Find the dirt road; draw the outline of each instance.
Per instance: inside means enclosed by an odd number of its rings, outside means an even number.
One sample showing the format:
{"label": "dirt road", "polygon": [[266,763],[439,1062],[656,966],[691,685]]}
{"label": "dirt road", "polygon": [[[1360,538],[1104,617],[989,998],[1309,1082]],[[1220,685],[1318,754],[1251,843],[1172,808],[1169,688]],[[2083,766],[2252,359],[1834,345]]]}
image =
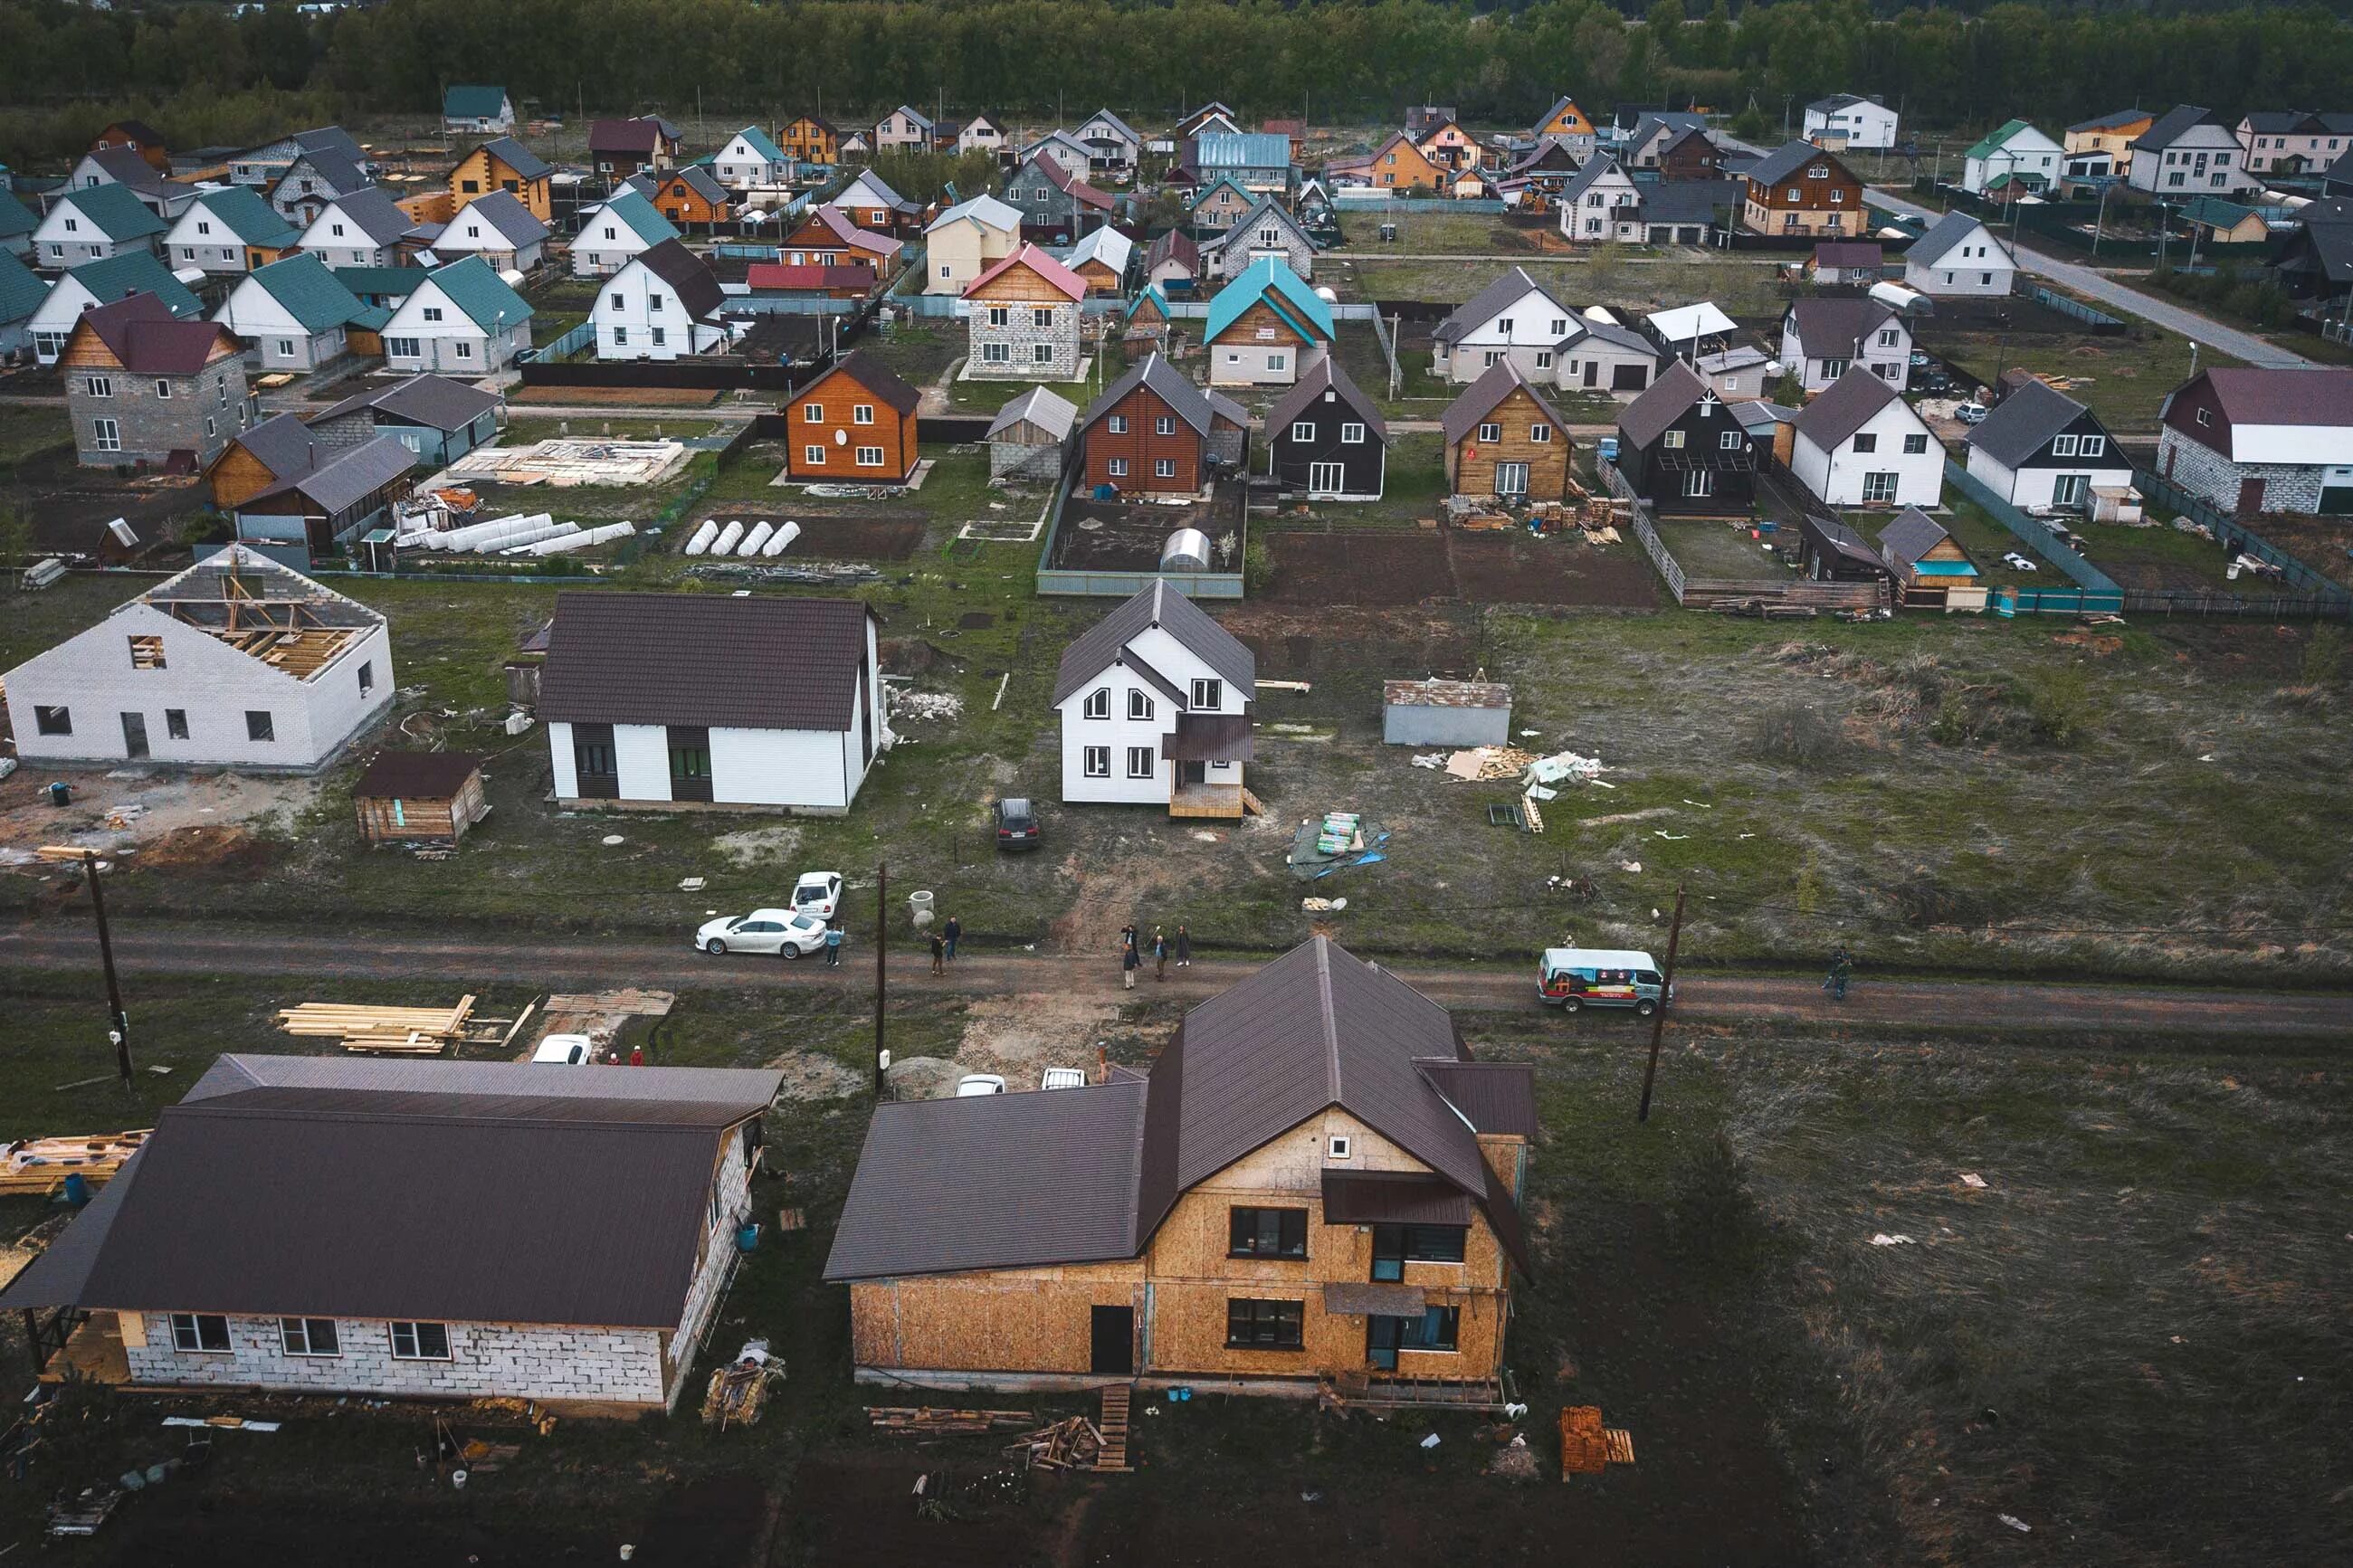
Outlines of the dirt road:
{"label": "dirt road", "polygon": [[[529,942],[412,936],[328,937],[252,929],[118,922],[113,939],[118,964],[126,973],[219,973],[565,985],[824,987],[864,989],[872,984],[871,949],[855,931],[840,969],[829,970],[816,959],[708,958],[678,944],[555,939]],[[1678,982],[1678,1016],[1716,1022],[1814,1019],[2014,1033],[2353,1038],[2353,996],[2346,994],[2200,990],[2071,984],[1873,980],[1864,972],[1844,1004],[1832,1004],[1810,980],[1755,976],[1688,976]],[[893,993],[982,996],[1053,993],[1113,999],[1120,994],[1116,963],[971,949],[944,978],[933,979],[913,942],[894,951],[888,981]],[[1447,1006],[1530,1011],[1538,1006],[1528,973],[1505,968],[1434,967],[1407,963],[1395,973]],[[0,930],[0,967],[97,972],[96,936],[86,923],[56,921]],[[1198,1002],[1254,972],[1258,960],[1218,959],[1171,971],[1165,984],[1142,976],[1135,994]]]}

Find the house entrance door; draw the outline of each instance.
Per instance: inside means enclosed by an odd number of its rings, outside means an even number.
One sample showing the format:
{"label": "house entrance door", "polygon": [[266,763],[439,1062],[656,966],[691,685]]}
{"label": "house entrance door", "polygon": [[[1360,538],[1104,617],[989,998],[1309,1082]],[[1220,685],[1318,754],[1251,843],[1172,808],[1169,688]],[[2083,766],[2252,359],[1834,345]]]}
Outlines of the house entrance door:
{"label": "house entrance door", "polygon": [[1398,1352],[1409,1320],[1394,1316],[1372,1315],[1366,1319],[1366,1361],[1371,1366],[1393,1372],[1398,1365]]}
{"label": "house entrance door", "polygon": [[2052,490],[2052,505],[2070,509],[2082,506],[2087,497],[2089,474],[2063,474],[2054,477]]}
{"label": "house entrance door", "polygon": [[122,712],[121,718],[126,750],[126,756],[132,760],[143,759],[151,755],[143,713],[136,712]]}
{"label": "house entrance door", "polygon": [[1096,1305],[1091,1309],[1091,1373],[1120,1376],[1134,1376],[1134,1307]]}
{"label": "house entrance door", "polygon": [[1312,494],[1336,495],[1344,489],[1344,466],[1337,462],[1314,462],[1310,465],[1309,489]]}
{"label": "house entrance door", "polygon": [[2259,514],[2263,510],[2264,481],[2258,478],[2242,479],[2235,514],[2242,518],[2252,514]]}

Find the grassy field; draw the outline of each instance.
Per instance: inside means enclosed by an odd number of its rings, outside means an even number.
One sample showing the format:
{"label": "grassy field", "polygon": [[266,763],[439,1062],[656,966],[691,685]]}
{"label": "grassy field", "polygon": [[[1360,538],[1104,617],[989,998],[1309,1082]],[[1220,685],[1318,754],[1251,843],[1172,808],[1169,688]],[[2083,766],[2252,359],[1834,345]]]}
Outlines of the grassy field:
{"label": "grassy field", "polygon": [[8,467],[45,451],[71,446],[74,436],[62,405],[0,405],[0,468]]}
{"label": "grassy field", "polygon": [[[2019,369],[2067,378],[2066,394],[2089,406],[2112,430],[2123,435],[2153,433],[2162,399],[2189,375],[2193,347],[2187,339],[2138,326],[2123,334],[2097,338],[2070,334],[2013,334],[2006,343],[2000,332],[1954,331],[1931,324],[1918,333],[1921,344],[1989,386],[2001,370]],[[2196,363],[2209,368],[2234,364],[2238,362],[2209,349],[2199,349]]]}
{"label": "grassy field", "polygon": [[1700,519],[1668,519],[1657,523],[1658,534],[1687,574],[1692,578],[1772,582],[1787,579],[1791,574],[1762,546],[1764,542],[1751,538],[1748,528],[1729,521]]}
{"label": "grassy field", "polygon": [[[1650,1122],[1633,1121],[1643,1057],[1623,1019],[1459,1014],[1477,1054],[1534,1065],[1542,1127],[1525,1205],[1536,1272],[1518,1288],[1508,1357],[1541,1467],[1557,1408],[1588,1402],[1635,1434],[1639,1464],[1573,1488],[1485,1476],[1496,1439],[1470,1416],[1346,1421],[1292,1402],[1200,1399],[1136,1423],[1140,1472],[1110,1488],[1038,1475],[1001,1497],[975,1485],[995,1457],[981,1438],[911,1449],[870,1433],[848,1371],[846,1296],[818,1278],[867,1118],[871,1018],[853,999],[797,998],[793,1015],[725,988],[685,992],[654,1050],[669,1065],[823,1064],[837,1098],[786,1098],[770,1116],[754,1208],[805,1207],[807,1233],[763,1238],[723,1307],[713,1352],[759,1334],[786,1358],[790,1375],[759,1426],[718,1435],[686,1413],[627,1423],[567,1422],[460,1495],[416,1470],[423,1412],[284,1406],[287,1435],[216,1443],[211,1469],[129,1503],[88,1561],[159,1561],[227,1542],[299,1561],[329,1528],[353,1564],[437,1560],[456,1544],[489,1562],[608,1554],[627,1540],[649,1562],[1052,1561],[1198,1563],[1276,1546],[1324,1562],[1377,1534],[1385,1563],[1458,1563],[1466,1540],[1505,1560],[1537,1560],[1567,1535],[1611,1539],[1632,1561],[1865,1563],[2004,1560],[2021,1549],[2003,1513],[2094,1568],[2147,1563],[2154,1540],[2180,1561],[2324,1562],[2337,1533],[2329,1510],[2284,1505],[2347,1484],[2340,1446],[2313,1439],[2353,1416],[2341,1380],[2353,1271],[2336,1236],[2353,1144],[2353,1101],[2332,1058],[2289,1051],[1994,1046],[1970,1039],[1674,1028]],[[136,1124],[185,1089],[216,1051],[283,1049],[268,1015],[295,998],[424,1001],[411,987],[142,980],[144,1057],[174,1071],[142,1077],[135,1106],[111,1087],[51,1090],[108,1068],[79,986],[8,974],[13,1049],[0,1069],[0,1131],[10,1136]],[[26,1533],[50,1490],[159,1458],[154,1405],[98,1399],[90,1419],[0,1497],[0,1534]],[[980,1061],[990,1022],[956,1003],[899,1003],[888,1020],[894,1052]],[[1176,1024],[1176,1009],[1145,1001],[1082,1031],[1043,1026],[1050,1050],[1142,1064]],[[961,1505],[928,1522],[902,1505],[917,1471],[948,1479]],[[767,1556],[724,1529],[748,1490],[747,1519],[777,1521]],[[1048,1418],[1089,1406],[1065,1396],[993,1396]],[[0,1203],[0,1234],[43,1217],[38,1203]],[[235,1396],[165,1405],[202,1414],[260,1407]],[[0,1393],[24,1387],[21,1341],[9,1342]],[[482,1005],[505,1012],[527,998],[491,989]]]}
{"label": "grassy field", "polygon": [[[1334,255],[1376,257],[1384,251],[1409,254],[1514,255],[1535,248],[1529,231],[1508,225],[1499,214],[1450,212],[1442,203],[1432,203],[1433,211],[1396,211],[1352,213],[1343,215],[1343,241]],[[1395,241],[1378,238],[1379,229],[1386,225],[1395,225],[1398,232]]]}

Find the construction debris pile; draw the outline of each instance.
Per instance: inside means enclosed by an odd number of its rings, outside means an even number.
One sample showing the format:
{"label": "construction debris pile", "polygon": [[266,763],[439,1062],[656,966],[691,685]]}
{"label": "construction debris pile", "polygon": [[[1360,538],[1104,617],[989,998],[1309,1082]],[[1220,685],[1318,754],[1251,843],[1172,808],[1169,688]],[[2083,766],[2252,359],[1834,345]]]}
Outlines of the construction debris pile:
{"label": "construction debris pile", "polygon": [[971,1410],[939,1407],[866,1407],[871,1429],[898,1435],[918,1436],[975,1436],[1025,1427],[1035,1420],[1034,1412],[1027,1410]]}
{"label": "construction debris pile", "polygon": [[354,1054],[437,1056],[465,1044],[501,1044],[522,1020],[478,1018],[472,1014],[477,998],[470,994],[448,1008],[383,1006],[361,1004],[304,1003],[278,1012],[277,1022],[285,1032],[298,1037],[341,1039],[344,1049]]}
{"label": "construction debris pile", "polygon": [[1389,833],[1358,813],[1335,811],[1301,819],[1288,859],[1293,876],[1301,879],[1319,879],[1346,867],[1370,865],[1386,861]]}
{"label": "construction debris pile", "polygon": [[918,691],[898,684],[886,684],[888,717],[895,720],[902,717],[927,721],[949,721],[961,718],[964,710],[964,700],[955,693]]}
{"label": "construction debris pile", "polygon": [[1075,1415],[1027,1434],[1003,1450],[1006,1455],[1022,1457],[1030,1468],[1079,1470],[1096,1470],[1105,1447],[1103,1436],[1092,1421],[1082,1415]]}
{"label": "construction debris pile", "polygon": [[106,1134],[22,1140],[0,1147],[0,1195],[55,1196],[64,1186],[69,1174],[79,1174],[90,1184],[104,1184],[143,1143],[153,1130],[137,1130]]}
{"label": "construction debris pile", "polygon": [[556,488],[585,486],[654,486],[668,480],[685,466],[692,454],[683,443],[668,439],[637,440],[554,438],[516,447],[494,447],[480,448],[461,458],[446,470],[449,478],[522,486],[543,485]]}
{"label": "construction debris pile", "polygon": [[785,1381],[786,1375],[784,1361],[770,1354],[766,1339],[748,1340],[733,1361],[712,1373],[702,1411],[702,1423],[725,1430],[729,1426],[747,1426],[757,1422],[769,1388]]}
{"label": "construction debris pile", "polygon": [[1492,497],[1450,496],[1440,505],[1443,524],[1466,531],[1502,531],[1522,529],[1537,535],[1576,533],[1595,546],[1621,542],[1620,526],[1630,526],[1633,504],[1627,499],[1588,492],[1573,477],[1567,480],[1568,499],[1559,501],[1536,501],[1506,509]]}

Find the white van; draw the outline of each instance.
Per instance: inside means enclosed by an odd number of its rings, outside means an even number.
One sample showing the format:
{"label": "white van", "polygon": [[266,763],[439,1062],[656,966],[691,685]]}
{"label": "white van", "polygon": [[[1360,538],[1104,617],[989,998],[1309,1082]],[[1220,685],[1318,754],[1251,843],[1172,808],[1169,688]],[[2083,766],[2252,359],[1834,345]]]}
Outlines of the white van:
{"label": "white van", "polygon": [[1539,1000],[1574,1013],[1587,1006],[1630,1007],[1640,1016],[1648,1017],[1673,997],[1656,962],[1646,952],[1631,950],[1597,950],[1557,948],[1546,950],[1540,962]]}

